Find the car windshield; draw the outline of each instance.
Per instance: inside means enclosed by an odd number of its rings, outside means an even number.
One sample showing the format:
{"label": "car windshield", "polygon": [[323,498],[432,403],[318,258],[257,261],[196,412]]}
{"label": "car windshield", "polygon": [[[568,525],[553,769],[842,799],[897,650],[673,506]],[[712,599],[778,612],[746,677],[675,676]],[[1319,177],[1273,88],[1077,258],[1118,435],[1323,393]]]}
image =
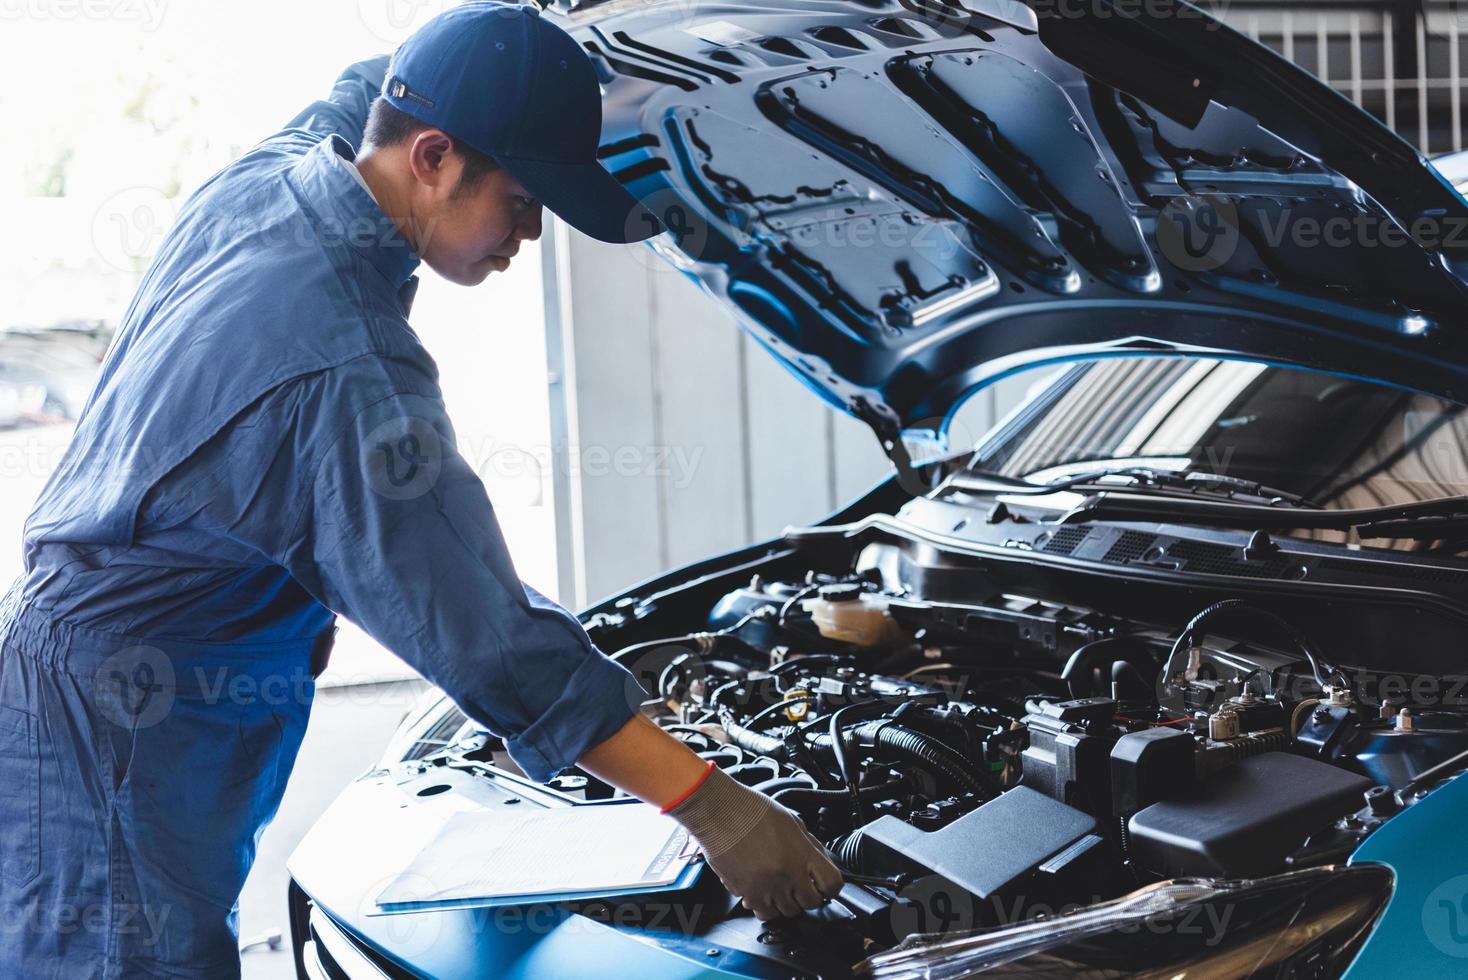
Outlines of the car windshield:
{"label": "car windshield", "polygon": [[[1299,495],[1330,509],[1363,508],[1468,494],[1468,418],[1462,405],[1357,379],[1241,361],[1147,356],[1096,360],[1045,371],[1020,407],[978,447],[971,468],[1046,484],[1098,469],[1133,466],[1205,472],[1258,482]],[[1343,531],[1301,532],[1321,540],[1342,540]]]}

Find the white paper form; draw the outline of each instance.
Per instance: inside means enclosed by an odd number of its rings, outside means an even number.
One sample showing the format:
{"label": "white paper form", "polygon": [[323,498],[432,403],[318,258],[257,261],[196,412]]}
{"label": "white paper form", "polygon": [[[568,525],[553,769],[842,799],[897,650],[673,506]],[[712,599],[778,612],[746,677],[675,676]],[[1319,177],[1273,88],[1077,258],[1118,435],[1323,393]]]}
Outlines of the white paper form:
{"label": "white paper form", "polygon": [[511,815],[499,809],[456,813],[404,871],[377,898],[378,906],[500,898],[514,896],[573,895],[671,885],[683,874],[696,852],[686,831],[672,819],[643,803],[586,805],[524,811]]}

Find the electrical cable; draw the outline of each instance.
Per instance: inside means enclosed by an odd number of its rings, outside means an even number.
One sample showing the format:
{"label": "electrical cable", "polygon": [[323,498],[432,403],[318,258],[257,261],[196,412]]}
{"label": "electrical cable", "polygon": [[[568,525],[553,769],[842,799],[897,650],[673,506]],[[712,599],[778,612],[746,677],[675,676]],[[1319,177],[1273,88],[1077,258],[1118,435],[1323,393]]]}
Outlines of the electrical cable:
{"label": "electrical cable", "polygon": [[[1171,670],[1179,655],[1185,648],[1198,645],[1194,640],[1208,621],[1229,613],[1246,613],[1277,626],[1294,645],[1308,662],[1317,685],[1323,690],[1331,686],[1326,679],[1322,660],[1313,642],[1286,620],[1273,612],[1250,604],[1240,599],[1225,599],[1206,607],[1193,617],[1179,634],[1171,649],[1166,664],[1166,670]],[[1346,687],[1350,682],[1339,669],[1330,666],[1330,672],[1338,677]]]}
{"label": "electrical cable", "polygon": [[875,702],[858,702],[840,708],[831,714],[829,724],[830,736],[838,770],[845,784],[850,796],[857,824],[862,826],[867,822],[865,818],[865,808],[859,791],[858,778],[852,774],[840,726],[841,720],[848,712]]}
{"label": "electrical cable", "polygon": [[755,729],[758,722],[782,709],[801,704],[813,704],[818,699],[813,695],[803,695],[794,697],[788,697],[783,700],[769,705],[759,711],[754,715],[745,720],[743,724],[746,728]]}

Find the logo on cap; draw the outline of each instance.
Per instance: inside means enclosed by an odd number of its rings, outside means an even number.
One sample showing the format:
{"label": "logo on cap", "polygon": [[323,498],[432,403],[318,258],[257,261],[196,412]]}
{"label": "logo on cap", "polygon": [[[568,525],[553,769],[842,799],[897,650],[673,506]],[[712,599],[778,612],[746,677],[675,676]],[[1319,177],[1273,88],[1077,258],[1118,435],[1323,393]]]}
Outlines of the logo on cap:
{"label": "logo on cap", "polygon": [[388,92],[392,97],[402,99],[409,99],[431,110],[435,105],[434,101],[410,89],[401,79],[394,77],[389,83]]}

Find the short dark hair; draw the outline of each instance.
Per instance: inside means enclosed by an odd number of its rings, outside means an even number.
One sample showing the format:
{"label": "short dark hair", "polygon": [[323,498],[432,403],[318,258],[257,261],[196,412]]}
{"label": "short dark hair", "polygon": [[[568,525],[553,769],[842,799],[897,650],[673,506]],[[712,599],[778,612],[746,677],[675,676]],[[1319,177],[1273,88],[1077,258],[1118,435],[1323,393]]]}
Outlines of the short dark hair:
{"label": "short dark hair", "polygon": [[[383,147],[397,146],[407,143],[425,129],[432,128],[428,123],[398,109],[382,97],[377,97],[370,107],[362,144]],[[489,156],[451,136],[455,152],[463,159],[463,173],[459,184],[455,190],[455,195],[472,192],[486,176],[499,169],[499,165]]]}

